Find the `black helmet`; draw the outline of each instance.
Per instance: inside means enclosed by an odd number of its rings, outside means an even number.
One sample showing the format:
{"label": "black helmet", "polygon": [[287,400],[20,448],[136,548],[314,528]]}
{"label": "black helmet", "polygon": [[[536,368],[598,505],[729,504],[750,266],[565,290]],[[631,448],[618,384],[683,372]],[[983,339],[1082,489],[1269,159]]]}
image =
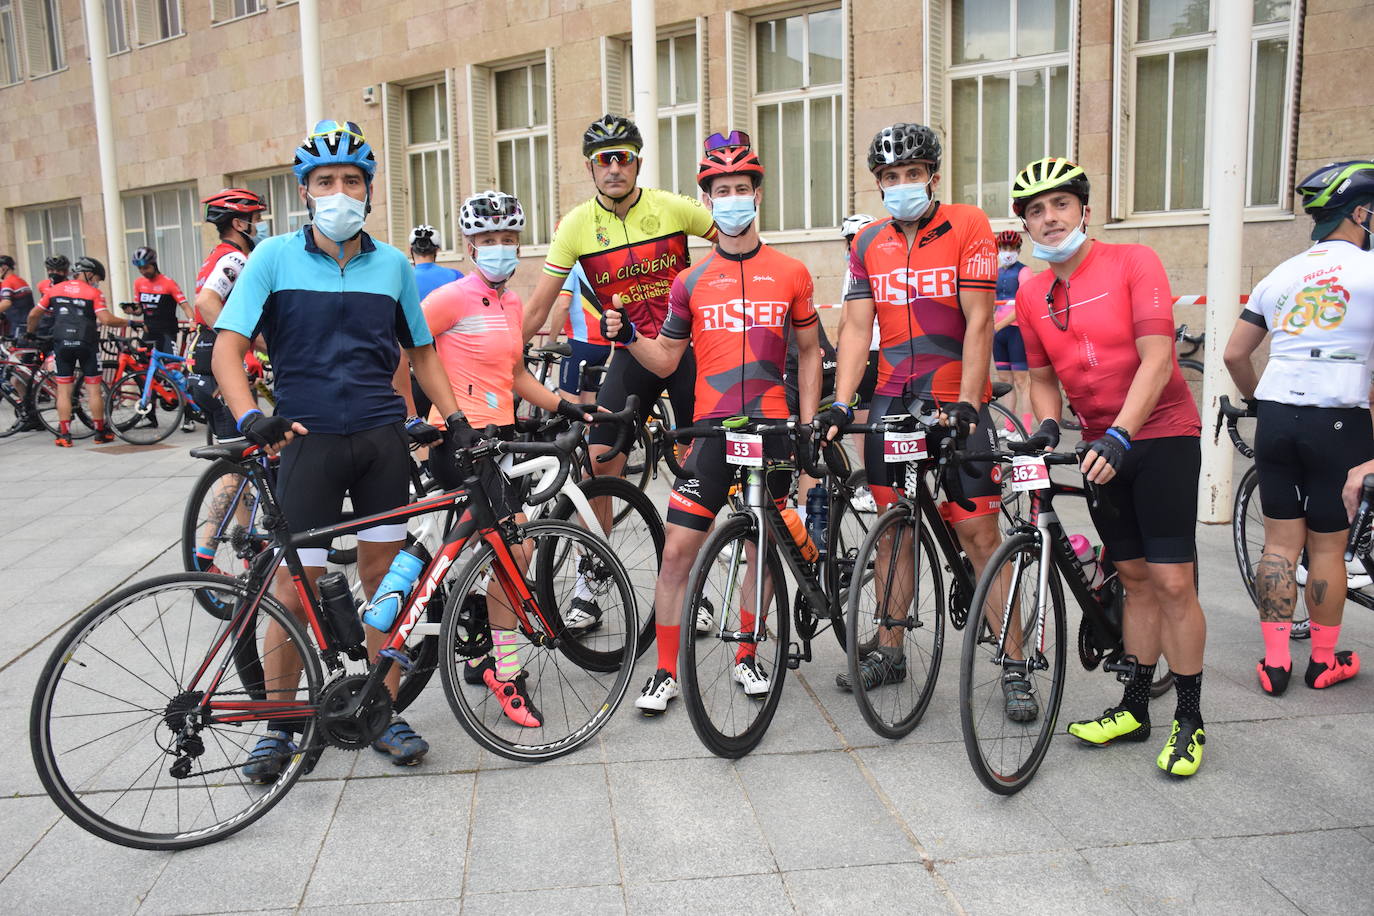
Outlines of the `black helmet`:
{"label": "black helmet", "polygon": [[65,255],[59,254],[54,254],[45,259],[44,265],[46,270],[53,272],[67,272],[70,268],[70,261]]}
{"label": "black helmet", "polygon": [[1302,200],[1303,209],[1315,219],[1311,239],[1320,240],[1330,235],[1357,206],[1374,201],[1374,162],[1367,160],[1352,160],[1330,163],[1310,174],[1297,185],[1296,192]]}
{"label": "black helmet", "polygon": [[582,148],[583,156],[587,157],[599,149],[610,147],[623,147],[632,148],[637,152],[642,149],[643,143],[642,135],[634,122],[627,118],[618,115],[606,114],[591,124],[584,133]]}
{"label": "black helmet", "polygon": [[929,163],[932,173],[939,171],[942,152],[940,141],[934,131],[925,125],[906,123],[896,123],[879,131],[874,137],[870,145],[868,155],[868,168],[874,173],[886,166],[907,162],[919,161]]}
{"label": "black helmet", "polygon": [[106,279],[106,272],[102,263],[98,260],[89,256],[83,256],[76,261],[73,270],[77,273],[91,273],[95,274],[98,280],[102,281]]}
{"label": "black helmet", "polygon": [[0,267],[5,267],[12,270],[16,268],[16,263],[13,257],[9,255],[0,255]]}
{"label": "black helmet", "polygon": [[157,262],[157,252],[152,247],[144,246],[135,250],[132,255],[131,262],[135,267],[142,267],[150,264],[155,266]]}

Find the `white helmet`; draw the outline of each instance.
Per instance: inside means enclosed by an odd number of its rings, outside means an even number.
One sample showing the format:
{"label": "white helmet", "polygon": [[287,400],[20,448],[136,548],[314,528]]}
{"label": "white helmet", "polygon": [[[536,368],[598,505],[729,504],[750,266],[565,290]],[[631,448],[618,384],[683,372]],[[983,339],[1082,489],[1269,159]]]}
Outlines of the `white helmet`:
{"label": "white helmet", "polygon": [[525,225],[525,217],[518,199],[511,195],[492,190],[488,190],[467,198],[460,208],[460,225],[464,235],[469,236],[484,232],[505,230],[522,231]]}
{"label": "white helmet", "polygon": [[411,231],[409,243],[410,247],[422,250],[437,250],[442,247],[437,231],[432,225],[416,225]]}
{"label": "white helmet", "polygon": [[855,213],[845,218],[842,223],[841,230],[842,236],[847,239],[851,239],[861,231],[866,226],[875,221],[874,217],[870,215],[861,213]]}

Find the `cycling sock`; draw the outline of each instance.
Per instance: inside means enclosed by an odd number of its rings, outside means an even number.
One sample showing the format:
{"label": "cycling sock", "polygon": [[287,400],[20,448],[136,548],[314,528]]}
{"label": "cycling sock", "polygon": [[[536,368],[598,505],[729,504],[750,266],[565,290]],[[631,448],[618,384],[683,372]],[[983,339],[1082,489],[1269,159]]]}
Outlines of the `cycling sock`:
{"label": "cycling sock", "polygon": [[[755,626],[755,614],[741,606],[740,619],[740,632],[752,633]],[[736,663],[743,661],[745,657],[757,655],[757,644],[750,642],[740,642],[736,655]]]}
{"label": "cycling sock", "polygon": [[1200,702],[1202,671],[1197,673],[1190,675],[1174,674],[1174,684],[1176,695],[1176,706],[1174,718],[1178,720],[1189,719],[1200,725],[1204,723],[1200,711]]}
{"label": "cycling sock", "polygon": [[1292,627],[1291,620],[1282,622],[1260,622],[1265,650],[1264,664],[1270,668],[1287,669],[1291,668],[1290,636]]}
{"label": "cycling sock", "polygon": [[677,678],[677,665],[680,634],[680,625],[666,625],[662,623],[656,623],[656,635],[658,659],[658,668],[668,671],[672,677]]}
{"label": "cycling sock", "polygon": [[94,427],[97,432],[104,431],[106,424],[103,419],[94,419]]}
{"label": "cycling sock", "polygon": [[1153,682],[1156,665],[1137,664],[1136,674],[1125,686],[1122,700],[1118,708],[1124,709],[1130,712],[1141,725],[1149,724],[1149,705],[1151,697],[1151,686]]}
{"label": "cycling sock", "polygon": [[591,601],[594,596],[590,585],[585,575],[579,575],[575,583],[574,592],[573,596],[574,600],[580,599],[586,601]]}
{"label": "cycling sock", "polygon": [[517,676],[521,668],[516,646],[517,640],[517,635],[515,631],[492,627],[491,631],[493,644],[491,651],[495,664],[495,673],[497,678],[504,681],[512,680]]}
{"label": "cycling sock", "polygon": [[70,425],[71,421],[67,420],[68,421],[59,421],[59,435],[64,436],[68,436],[70,433]]}
{"label": "cycling sock", "polygon": [[1335,663],[1335,648],[1338,642],[1341,625],[1331,626],[1322,625],[1313,621],[1310,626],[1311,642],[1311,661],[1333,667]]}

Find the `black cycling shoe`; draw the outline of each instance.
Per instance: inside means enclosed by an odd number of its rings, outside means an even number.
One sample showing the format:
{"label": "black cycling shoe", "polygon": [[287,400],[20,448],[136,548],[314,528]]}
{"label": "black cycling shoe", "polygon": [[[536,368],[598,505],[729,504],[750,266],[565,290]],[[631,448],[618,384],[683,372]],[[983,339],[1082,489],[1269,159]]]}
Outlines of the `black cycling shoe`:
{"label": "black cycling shoe", "polygon": [[1272,696],[1281,696],[1287,690],[1292,671],[1291,661],[1287,668],[1269,667],[1262,658],[1257,665],[1257,673],[1261,687],[1268,694]]}
{"label": "black cycling shoe", "polygon": [[463,679],[465,684],[476,686],[485,686],[484,674],[486,670],[490,669],[494,670],[494,661],[490,655],[485,655],[477,665],[464,662],[463,668]]}

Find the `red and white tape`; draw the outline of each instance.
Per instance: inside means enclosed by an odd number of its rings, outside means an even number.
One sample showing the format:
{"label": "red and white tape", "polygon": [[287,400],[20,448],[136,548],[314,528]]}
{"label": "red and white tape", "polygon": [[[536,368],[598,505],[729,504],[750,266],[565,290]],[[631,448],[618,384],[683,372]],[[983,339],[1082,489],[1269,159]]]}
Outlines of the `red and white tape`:
{"label": "red and white tape", "polygon": [[[1208,301],[1206,295],[1187,295],[1174,297],[1173,302],[1175,306],[1181,305],[1185,306],[1206,305]],[[842,308],[843,303],[835,303],[831,304],[816,304],[815,309],[835,309]],[[995,300],[995,306],[1000,307],[1014,304],[1014,300]],[[1239,297],[1240,304],[1247,304],[1249,295],[1243,295]]]}

